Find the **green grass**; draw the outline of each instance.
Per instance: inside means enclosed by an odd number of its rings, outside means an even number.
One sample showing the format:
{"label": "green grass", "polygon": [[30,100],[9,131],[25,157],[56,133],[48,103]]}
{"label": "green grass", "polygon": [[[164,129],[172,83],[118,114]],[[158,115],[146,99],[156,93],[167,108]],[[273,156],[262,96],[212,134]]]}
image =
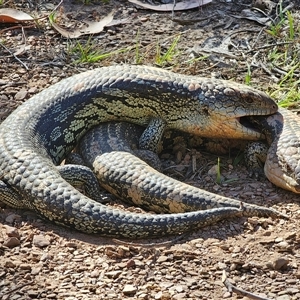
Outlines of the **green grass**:
{"label": "green grass", "polygon": [[75,64],[84,63],[94,63],[108,58],[115,55],[122,53],[127,52],[132,50],[132,47],[130,47],[119,49],[109,52],[104,52],[98,49],[92,40],[91,36],[87,41],[83,43],[79,41],[76,41],[74,45],[72,40],[68,46],[68,51],[67,51],[70,56],[75,56],[75,59],[76,58],[74,62]]}
{"label": "green grass", "polygon": [[181,36],[179,35],[175,37],[168,49],[163,54],[162,52],[162,48],[160,44],[158,42],[156,48],[155,63],[160,66],[162,66],[173,61],[175,56],[178,54],[178,50],[176,49]]}
{"label": "green grass", "polygon": [[141,48],[140,33],[138,29],[136,37],[135,50],[135,63],[137,64],[141,64],[143,61],[144,55],[142,55],[140,49]]}
{"label": "green grass", "polygon": [[285,20],[281,20],[279,23],[273,24],[271,25],[269,29],[266,30],[267,33],[274,37],[281,38],[282,36],[282,34],[284,26]]}
{"label": "green grass", "polygon": [[280,5],[279,7],[278,22],[273,24],[266,32],[271,36],[271,41],[267,42],[277,45],[267,53],[267,62],[268,67],[277,78],[277,82],[270,85],[269,92],[270,96],[277,100],[278,104],[283,107],[293,107],[300,106],[300,91],[299,87],[300,81],[300,50],[299,46],[300,38],[300,26],[299,21],[292,12],[288,11],[284,12],[283,11]]}
{"label": "green grass", "polygon": [[289,40],[293,40],[295,36],[294,23],[294,19],[292,15],[288,10],[287,12],[287,16],[289,28]]}
{"label": "green grass", "polygon": [[251,68],[249,64],[247,64],[247,72],[245,78],[245,83],[246,85],[250,85],[251,83]]}
{"label": "green grass", "polygon": [[186,63],[191,64],[191,65],[198,62],[203,61],[209,58],[209,55],[201,55],[201,56],[187,60]]}

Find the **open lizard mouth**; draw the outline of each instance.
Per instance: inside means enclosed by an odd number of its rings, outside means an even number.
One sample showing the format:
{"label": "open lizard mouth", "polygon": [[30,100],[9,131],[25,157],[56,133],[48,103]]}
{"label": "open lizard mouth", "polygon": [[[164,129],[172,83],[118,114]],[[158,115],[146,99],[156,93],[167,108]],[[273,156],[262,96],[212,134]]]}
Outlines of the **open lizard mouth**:
{"label": "open lizard mouth", "polygon": [[244,117],[238,117],[237,120],[242,126],[247,128],[249,130],[254,131],[260,133],[261,133],[261,131],[255,123],[256,122],[251,121],[251,117],[247,116],[242,116]]}

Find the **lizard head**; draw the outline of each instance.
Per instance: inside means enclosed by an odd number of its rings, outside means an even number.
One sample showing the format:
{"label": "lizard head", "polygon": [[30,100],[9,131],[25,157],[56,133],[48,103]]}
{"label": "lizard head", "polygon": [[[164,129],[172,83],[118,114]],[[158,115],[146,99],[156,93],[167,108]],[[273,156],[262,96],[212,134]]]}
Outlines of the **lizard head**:
{"label": "lizard head", "polygon": [[228,81],[220,80],[211,80],[197,85],[200,87],[193,90],[193,102],[190,106],[194,106],[193,110],[189,107],[189,116],[187,111],[186,113],[188,119],[183,130],[195,134],[201,135],[206,137],[227,138],[256,140],[260,139],[264,136],[259,129],[246,119],[252,116],[270,115],[274,113],[279,109],[274,100],[264,93],[248,86]]}

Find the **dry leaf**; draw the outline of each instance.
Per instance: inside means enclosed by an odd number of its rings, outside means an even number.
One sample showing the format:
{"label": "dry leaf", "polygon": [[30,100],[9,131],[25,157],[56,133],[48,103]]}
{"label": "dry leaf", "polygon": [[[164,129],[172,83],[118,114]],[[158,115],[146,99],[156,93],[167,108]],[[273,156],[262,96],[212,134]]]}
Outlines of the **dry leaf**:
{"label": "dry leaf", "polygon": [[105,26],[109,25],[113,20],[114,11],[112,11],[105,17],[99,22],[95,22],[85,21],[87,25],[72,31],[71,30],[67,30],[61,27],[55,23],[53,21],[51,24],[53,27],[55,29],[63,36],[67,38],[77,38],[83,35],[92,34],[94,34],[102,32]]}
{"label": "dry leaf", "polygon": [[145,9],[148,9],[156,11],[175,11],[186,10],[196,8],[212,2],[212,0],[193,0],[180,2],[175,4],[175,7],[173,3],[169,4],[153,5],[148,4],[141,2],[138,0],[129,0],[129,2],[136,4],[140,6]]}
{"label": "dry leaf", "polygon": [[245,19],[253,21],[255,21],[260,24],[264,26],[267,25],[268,27],[271,23],[271,19],[269,17],[265,17],[260,14],[259,12],[253,11],[249,9],[243,9],[240,15],[231,15],[232,17],[241,19]]}
{"label": "dry leaf", "polygon": [[2,8],[4,9],[0,9],[0,23],[17,23],[21,22],[32,21],[33,19],[31,16],[21,11],[14,9],[6,8]]}

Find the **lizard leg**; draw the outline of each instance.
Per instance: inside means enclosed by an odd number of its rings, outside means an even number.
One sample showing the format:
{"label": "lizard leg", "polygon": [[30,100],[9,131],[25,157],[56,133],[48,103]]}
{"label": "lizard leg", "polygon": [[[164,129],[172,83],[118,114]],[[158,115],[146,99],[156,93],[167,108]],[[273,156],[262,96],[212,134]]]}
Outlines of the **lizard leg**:
{"label": "lizard leg", "polygon": [[83,185],[86,193],[90,197],[96,201],[100,203],[108,203],[111,199],[108,193],[104,192],[101,188],[95,175],[90,168],[81,165],[71,164],[67,164],[69,165],[57,166],[59,173],[65,180],[75,187],[81,186]]}
{"label": "lizard leg", "polygon": [[142,149],[153,151],[154,153],[158,153],[159,151],[159,145],[163,135],[166,128],[166,123],[164,120],[157,118],[153,118],[149,123],[147,127],[144,131],[139,140],[139,148]]}
{"label": "lizard leg", "polygon": [[250,142],[252,143],[248,143],[244,150],[245,162],[249,172],[249,176],[252,177],[258,178],[263,176],[264,178],[264,164],[266,160],[269,147],[265,144],[261,142]]}

